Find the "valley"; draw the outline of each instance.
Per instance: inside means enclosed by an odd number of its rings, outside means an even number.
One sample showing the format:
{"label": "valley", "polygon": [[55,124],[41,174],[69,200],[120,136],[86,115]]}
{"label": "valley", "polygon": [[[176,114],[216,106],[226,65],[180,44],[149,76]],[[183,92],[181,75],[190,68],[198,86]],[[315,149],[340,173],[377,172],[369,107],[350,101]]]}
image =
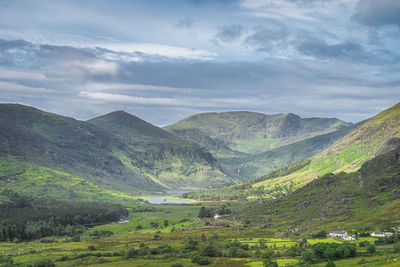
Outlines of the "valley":
{"label": "valley", "polygon": [[[335,119],[303,119],[294,115],[266,115],[246,113],[201,114],[163,130],[121,110],[85,122],[48,113],[29,107],[18,105],[0,105],[1,142],[0,151],[0,266],[236,266],[370,266],[395,266],[400,259],[399,229],[400,225],[400,142],[400,103],[368,120],[357,124],[348,124]],[[346,230],[349,240],[329,236],[330,231]],[[237,168],[243,172],[264,174],[250,179],[240,175]],[[265,128],[267,120],[278,122],[276,128]],[[253,129],[259,121],[253,122],[253,116],[264,122],[262,127]],[[386,237],[373,237],[375,232],[391,233]],[[209,120],[219,127],[209,129]],[[249,123],[242,129],[235,128],[245,122]],[[196,128],[188,122],[196,121]]]}

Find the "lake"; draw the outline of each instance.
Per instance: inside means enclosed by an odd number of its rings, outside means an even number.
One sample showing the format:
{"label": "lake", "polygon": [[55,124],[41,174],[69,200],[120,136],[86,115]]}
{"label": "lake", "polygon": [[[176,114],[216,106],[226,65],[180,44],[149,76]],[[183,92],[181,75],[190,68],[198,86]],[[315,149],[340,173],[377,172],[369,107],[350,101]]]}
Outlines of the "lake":
{"label": "lake", "polygon": [[144,200],[148,202],[151,204],[191,204],[194,202],[191,202],[179,199],[174,199],[163,197],[154,197],[152,198]]}

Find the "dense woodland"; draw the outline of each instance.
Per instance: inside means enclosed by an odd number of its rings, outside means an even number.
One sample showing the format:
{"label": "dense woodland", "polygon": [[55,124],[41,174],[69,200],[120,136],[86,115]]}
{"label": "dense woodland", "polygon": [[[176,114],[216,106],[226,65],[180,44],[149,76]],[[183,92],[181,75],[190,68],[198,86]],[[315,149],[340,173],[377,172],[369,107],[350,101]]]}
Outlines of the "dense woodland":
{"label": "dense woodland", "polygon": [[123,216],[127,216],[127,210],[118,204],[87,202],[76,202],[60,201],[52,199],[33,199],[22,196],[10,190],[5,190],[0,194],[8,197],[11,201],[0,205],[0,241],[9,241],[37,239],[53,235],[65,235],[74,236],[80,233],[81,226],[105,223],[119,220]]}

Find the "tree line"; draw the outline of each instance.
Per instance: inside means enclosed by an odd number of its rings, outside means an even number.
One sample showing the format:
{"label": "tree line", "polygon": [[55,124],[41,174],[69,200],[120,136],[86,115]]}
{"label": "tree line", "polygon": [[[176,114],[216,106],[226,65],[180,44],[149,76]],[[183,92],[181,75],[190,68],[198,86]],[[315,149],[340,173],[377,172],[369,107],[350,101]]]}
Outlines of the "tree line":
{"label": "tree line", "polygon": [[74,235],[79,233],[80,226],[110,222],[115,221],[128,214],[127,210],[119,204],[90,202],[61,201],[53,199],[33,199],[22,196],[15,192],[10,190],[4,190],[1,195],[6,196],[10,201],[0,204],[0,241],[5,241],[39,239],[47,236],[56,235]]}

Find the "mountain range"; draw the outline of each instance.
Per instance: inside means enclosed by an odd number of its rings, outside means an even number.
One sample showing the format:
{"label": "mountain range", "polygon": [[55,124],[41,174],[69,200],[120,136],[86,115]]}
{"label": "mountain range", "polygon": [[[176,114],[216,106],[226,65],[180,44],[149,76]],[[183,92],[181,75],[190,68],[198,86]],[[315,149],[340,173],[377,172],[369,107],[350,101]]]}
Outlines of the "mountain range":
{"label": "mountain range", "polygon": [[42,111],[35,108],[17,104],[0,104],[0,184],[2,189],[9,189],[23,194],[35,196],[56,196],[64,198],[92,199],[100,196],[110,198],[119,194],[126,196],[178,188],[216,188],[232,185],[216,191],[231,191],[238,195],[260,187],[264,188],[267,196],[277,196],[286,195],[329,173],[352,172],[357,171],[363,163],[379,155],[395,149],[400,143],[400,104],[389,109],[366,121],[354,124],[331,118],[314,118],[304,119],[291,113],[271,115],[249,112],[232,112],[197,114],[162,129],[123,111],[117,111],[86,121],[82,121]]}
{"label": "mountain range", "polygon": [[132,194],[172,188],[218,186],[234,183],[234,178],[225,172],[217,160],[205,149],[195,144],[177,137],[130,114],[120,111],[115,112],[87,121],[80,121],[50,113],[41,111],[35,108],[16,104],[1,104],[0,109],[0,163],[3,167],[0,171],[2,186],[6,188],[11,187],[16,188],[19,183],[30,181],[28,188],[22,189],[40,192],[51,192],[55,194],[62,190],[70,191],[68,186],[62,186],[66,181],[65,177],[73,177],[100,187]]}
{"label": "mountain range", "polygon": [[268,115],[252,112],[239,111],[235,112],[209,113],[196,114],[164,128],[173,134],[198,144],[206,148],[219,160],[236,172],[242,180],[253,179],[275,170],[316,154],[326,148],[345,135],[354,127],[352,123],[348,123],[334,118],[303,118],[293,113]]}
{"label": "mountain range", "polygon": [[262,186],[271,191],[277,188],[288,187],[295,189],[300,188],[311,181],[328,173],[353,172],[358,170],[363,163],[377,156],[394,149],[400,145],[400,103],[378,114],[372,118],[364,122],[331,146],[318,154],[310,158],[307,163],[301,169],[286,167],[293,170],[282,175],[278,171],[275,176],[270,174],[260,178],[257,183],[253,183],[253,187]]}

